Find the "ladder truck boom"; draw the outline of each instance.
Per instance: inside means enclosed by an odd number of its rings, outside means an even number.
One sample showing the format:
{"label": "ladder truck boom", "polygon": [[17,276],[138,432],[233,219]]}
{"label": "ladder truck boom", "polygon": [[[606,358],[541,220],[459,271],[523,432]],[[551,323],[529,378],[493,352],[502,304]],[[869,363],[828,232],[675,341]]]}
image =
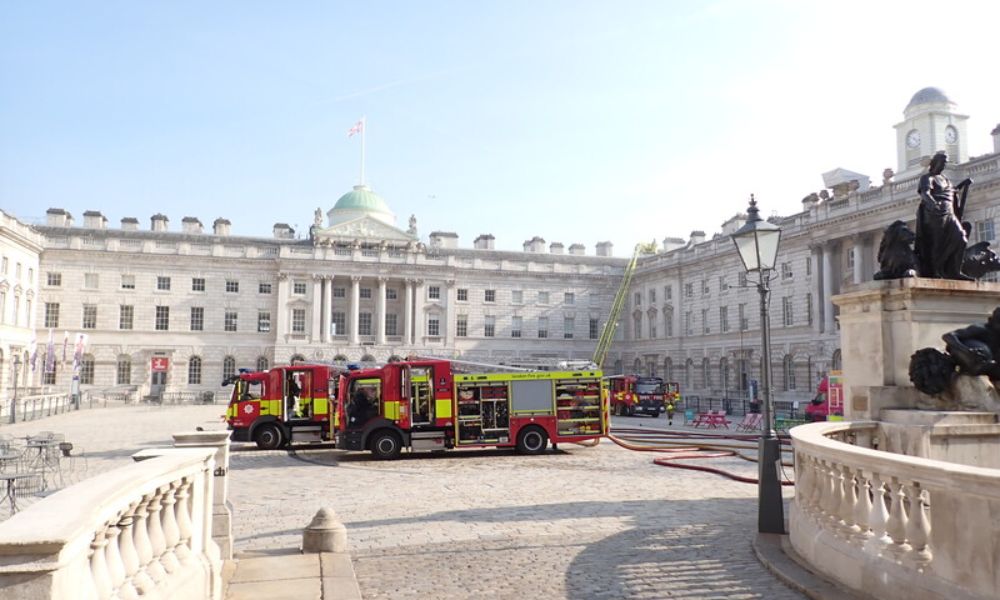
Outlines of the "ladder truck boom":
{"label": "ladder truck boom", "polygon": [[621,284],[614,299],[609,317],[604,326],[593,356],[592,362],[601,369],[613,340],[627,295],[631,280],[642,248],[642,244],[637,244],[632,257],[624,272]]}

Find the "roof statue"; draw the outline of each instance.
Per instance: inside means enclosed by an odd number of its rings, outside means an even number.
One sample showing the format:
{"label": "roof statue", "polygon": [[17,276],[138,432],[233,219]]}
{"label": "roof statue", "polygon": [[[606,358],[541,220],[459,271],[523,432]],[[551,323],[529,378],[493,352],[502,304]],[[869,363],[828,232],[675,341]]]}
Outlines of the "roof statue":
{"label": "roof statue", "polygon": [[408,224],[410,225],[407,231],[408,234],[415,236],[417,235],[417,221],[415,215],[411,214]]}

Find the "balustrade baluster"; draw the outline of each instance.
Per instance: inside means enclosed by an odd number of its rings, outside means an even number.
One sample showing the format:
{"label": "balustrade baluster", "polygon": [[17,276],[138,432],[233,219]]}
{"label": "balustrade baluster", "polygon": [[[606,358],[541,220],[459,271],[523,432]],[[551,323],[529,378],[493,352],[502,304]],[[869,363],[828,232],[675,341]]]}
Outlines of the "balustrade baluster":
{"label": "balustrade baluster", "polygon": [[870,513],[870,527],[872,531],[872,537],[881,545],[892,543],[887,534],[887,527],[889,516],[885,501],[885,486],[879,473],[873,473],[871,490],[872,496],[873,509]]}
{"label": "balustrade baluster", "polygon": [[903,495],[901,491],[902,485],[896,478],[892,478],[888,485],[890,492],[890,500],[889,519],[887,525],[887,532],[893,543],[893,551],[897,556],[901,556],[906,549],[904,545],[906,542],[906,516],[903,509]]}
{"label": "balustrade baluster", "polygon": [[914,553],[914,561],[921,565],[928,563],[933,557],[928,545],[931,528],[930,518],[926,512],[927,501],[925,499],[928,493],[922,490],[919,483],[914,482],[911,486],[905,488],[910,507],[909,512],[906,533],[910,545]]}
{"label": "balustrade baluster", "polygon": [[125,583],[119,590],[119,596],[126,600],[138,598],[139,593],[135,578],[140,564],[134,542],[134,527],[136,519],[135,513],[138,502],[133,502],[123,515],[118,524],[121,529],[121,533],[119,537],[119,550],[125,572]]}
{"label": "balustrade baluster", "polygon": [[849,537],[856,537],[860,532],[860,528],[855,517],[856,508],[858,503],[857,488],[857,484],[855,471],[846,465],[842,465],[842,497],[841,516],[846,532]]}
{"label": "balustrade baluster", "polygon": [[870,486],[870,482],[863,470],[859,469],[856,473],[856,492],[857,500],[855,506],[855,513],[854,520],[858,527],[858,533],[862,541],[869,539],[873,535],[870,528],[871,520],[871,516],[873,504],[870,495],[871,491]]}
{"label": "balustrade baluster", "polygon": [[117,593],[126,580],[126,570],[120,552],[119,539],[121,535],[122,531],[116,524],[120,516],[113,522],[106,525],[105,532],[106,542],[104,547],[105,553],[105,557],[112,593]]}
{"label": "balustrade baluster", "polygon": [[812,464],[810,458],[803,453],[799,452],[795,456],[796,480],[796,490],[795,501],[803,512],[810,513],[812,500],[810,492],[810,487]]}
{"label": "balustrade baluster", "polygon": [[162,507],[158,490],[150,495],[150,499],[147,504],[147,531],[152,551],[152,558],[149,567],[150,575],[157,583],[166,577],[167,570],[160,560],[166,548],[161,520],[162,516]]}
{"label": "balustrade baluster", "polygon": [[105,531],[98,531],[91,543],[91,572],[95,589],[97,593],[97,598],[103,600],[111,597],[112,585],[110,575],[108,571],[104,546],[108,543],[105,537]]}
{"label": "balustrade baluster", "polygon": [[155,587],[155,582],[152,577],[150,571],[153,555],[152,546],[148,536],[148,515],[147,506],[152,495],[146,495],[137,504],[135,508],[135,520],[133,524],[133,540],[138,560],[139,569],[132,581],[141,594],[146,594]]}
{"label": "balustrade baluster", "polygon": [[176,496],[177,500],[176,504],[177,522],[179,534],[179,543],[177,546],[177,554],[182,564],[190,562],[194,557],[190,546],[193,533],[192,529],[190,499],[190,491],[193,481],[191,477],[185,477],[178,485]]}
{"label": "balustrade baluster", "polygon": [[829,470],[827,490],[826,491],[830,498],[828,514],[827,516],[831,531],[836,531],[840,524],[840,518],[842,486],[841,482],[842,476],[838,465],[831,463],[828,466]]}
{"label": "balustrade baluster", "polygon": [[168,573],[174,573],[179,566],[179,560],[174,552],[179,540],[179,532],[176,520],[175,505],[176,501],[175,494],[177,488],[176,483],[163,486],[160,489],[163,508],[161,512],[165,546],[165,551],[161,560]]}

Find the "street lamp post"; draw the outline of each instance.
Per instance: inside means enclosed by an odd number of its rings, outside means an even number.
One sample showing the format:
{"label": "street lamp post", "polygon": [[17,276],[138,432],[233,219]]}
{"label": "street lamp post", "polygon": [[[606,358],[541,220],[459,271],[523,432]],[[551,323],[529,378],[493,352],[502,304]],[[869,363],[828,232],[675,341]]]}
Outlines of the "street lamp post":
{"label": "street lamp post", "polygon": [[14,370],[13,377],[13,393],[11,401],[11,410],[10,423],[12,424],[16,423],[17,386],[20,372],[20,356],[15,351],[13,359],[13,366]]}
{"label": "street lamp post", "polygon": [[773,408],[771,388],[769,305],[769,280],[775,267],[781,231],[779,227],[760,218],[755,199],[751,194],[747,222],[731,236],[748,274],[756,273],[758,277],[757,286],[760,297],[760,307],[762,346],[763,423],[759,445],[758,512],[758,531],[762,533],[785,533],[782,495],[779,474],[781,456],[780,445],[773,426]]}

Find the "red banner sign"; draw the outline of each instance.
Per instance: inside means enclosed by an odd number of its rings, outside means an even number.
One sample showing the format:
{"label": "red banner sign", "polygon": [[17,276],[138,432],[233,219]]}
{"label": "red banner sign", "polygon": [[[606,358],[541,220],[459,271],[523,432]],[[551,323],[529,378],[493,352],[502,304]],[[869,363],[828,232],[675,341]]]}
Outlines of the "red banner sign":
{"label": "red banner sign", "polygon": [[169,367],[169,357],[151,357],[151,372],[164,372],[168,371]]}

